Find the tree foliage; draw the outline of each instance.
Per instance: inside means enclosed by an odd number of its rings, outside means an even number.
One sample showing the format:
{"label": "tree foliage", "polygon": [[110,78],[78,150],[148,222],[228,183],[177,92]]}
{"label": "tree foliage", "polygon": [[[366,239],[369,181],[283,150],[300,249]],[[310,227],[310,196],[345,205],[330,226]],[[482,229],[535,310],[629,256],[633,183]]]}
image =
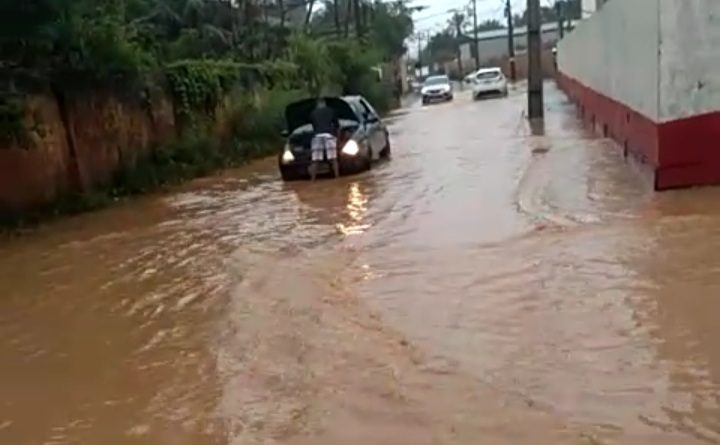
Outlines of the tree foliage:
{"label": "tree foliage", "polygon": [[494,19],[487,19],[478,24],[478,31],[481,32],[501,29],[506,28],[504,24],[498,20]]}
{"label": "tree foliage", "polygon": [[455,33],[452,29],[449,28],[432,36],[425,50],[425,54],[424,58],[427,60],[428,58],[434,62],[441,63],[453,60],[456,56],[456,50],[458,43],[458,39]]}
{"label": "tree foliage", "polygon": [[[553,6],[541,6],[541,23],[553,23],[558,21],[558,6],[563,9],[563,14],[564,19],[569,19],[576,20],[582,18],[582,11],[581,0],[565,0],[560,3],[556,2]],[[528,15],[526,10],[521,14],[516,14],[514,17],[514,23],[518,26],[526,26],[528,22]]]}
{"label": "tree foliage", "polygon": [[[302,57],[299,39],[291,38],[292,30],[285,24],[291,2],[283,1],[269,3],[261,0],[84,0],[24,0],[20,1],[4,1],[0,7],[0,69],[26,72],[49,77],[56,70],[92,71],[100,77],[116,72],[130,72],[157,67],[179,60],[198,59],[219,59],[250,63],[272,60]],[[404,41],[413,32],[412,9],[402,0],[388,3],[359,1],[360,8],[347,8],[347,0],[330,2],[314,17],[308,30],[312,36],[320,36],[327,20],[335,30],[334,3],[345,9],[338,15],[344,23],[360,24],[363,29],[351,29],[367,46],[379,49],[384,59],[393,59],[405,53]],[[313,69],[324,70],[322,64],[314,64]]]}
{"label": "tree foliage", "polygon": [[[16,134],[22,117],[17,104],[26,85],[41,85],[45,90],[64,91],[71,88],[92,89],[102,86],[120,86],[121,91],[134,91],[129,82],[141,88],[144,81],[164,76],[180,116],[187,117],[194,113],[212,113],[222,95],[228,93],[230,83],[245,88],[283,88],[316,94],[330,90],[359,92],[368,85],[372,66],[396,59],[405,52],[404,42],[413,31],[412,8],[403,0],[388,3],[363,0],[338,0],[327,4],[313,17],[307,8],[307,22],[290,27],[291,8],[305,7],[295,1],[236,0],[7,0],[0,2],[0,124],[4,133]],[[323,31],[328,8],[339,4],[337,20],[332,10],[330,36]],[[338,27],[338,23],[347,23],[348,36]]]}
{"label": "tree foliage", "polygon": [[405,44],[405,40],[414,32],[414,26],[412,18],[412,10],[405,2],[399,1],[394,3],[382,3],[378,2],[372,5],[372,17],[371,38],[372,46],[378,48],[389,58],[394,58],[403,55],[407,50]]}
{"label": "tree foliage", "polygon": [[348,38],[354,36],[362,40],[367,46],[379,49],[385,59],[391,59],[401,56],[406,52],[405,41],[414,32],[414,25],[412,15],[418,8],[410,6],[408,0],[398,0],[391,2],[360,0],[336,0],[324,2],[322,8],[313,16],[311,29],[312,33],[318,35]]}

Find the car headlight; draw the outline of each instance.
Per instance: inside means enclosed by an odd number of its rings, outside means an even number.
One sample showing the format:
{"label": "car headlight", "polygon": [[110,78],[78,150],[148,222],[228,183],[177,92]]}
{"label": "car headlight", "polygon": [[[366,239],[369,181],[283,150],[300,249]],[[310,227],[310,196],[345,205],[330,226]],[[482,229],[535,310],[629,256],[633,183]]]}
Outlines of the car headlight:
{"label": "car headlight", "polygon": [[286,148],[284,152],[283,151],[282,159],[283,163],[289,163],[294,162],[295,158],[293,154],[289,148]]}
{"label": "car headlight", "polygon": [[350,156],[355,156],[359,153],[360,149],[359,146],[356,141],[352,140],[348,140],[345,144],[342,149],[342,153],[343,153]]}

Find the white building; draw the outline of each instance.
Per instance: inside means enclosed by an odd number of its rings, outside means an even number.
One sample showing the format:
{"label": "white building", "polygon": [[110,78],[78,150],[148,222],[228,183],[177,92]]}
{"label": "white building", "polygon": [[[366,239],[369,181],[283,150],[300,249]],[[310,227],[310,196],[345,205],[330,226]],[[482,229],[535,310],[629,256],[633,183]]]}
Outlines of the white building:
{"label": "white building", "polygon": [[581,0],[582,14],[582,18],[586,18],[592,15],[596,11],[605,3],[609,0]]}
{"label": "white building", "polygon": [[[492,61],[509,56],[508,39],[508,30],[506,28],[496,30],[486,31],[478,33],[478,46],[481,65],[488,61]],[[547,23],[542,25],[542,40],[544,45],[554,45],[559,39],[559,29],[557,23]],[[514,28],[514,41],[516,53],[521,53],[525,51],[527,47],[527,27],[523,27]],[[466,67],[474,67],[474,61],[473,46],[471,41],[462,44],[460,48],[461,57]]]}
{"label": "white building", "polygon": [[695,185],[720,184],[720,55],[720,25],[715,18],[720,17],[720,0],[609,0],[589,18],[581,22],[574,31],[566,36],[558,45],[559,83],[580,109],[580,113],[588,123],[619,142],[626,154],[632,154],[653,171],[656,190]]}

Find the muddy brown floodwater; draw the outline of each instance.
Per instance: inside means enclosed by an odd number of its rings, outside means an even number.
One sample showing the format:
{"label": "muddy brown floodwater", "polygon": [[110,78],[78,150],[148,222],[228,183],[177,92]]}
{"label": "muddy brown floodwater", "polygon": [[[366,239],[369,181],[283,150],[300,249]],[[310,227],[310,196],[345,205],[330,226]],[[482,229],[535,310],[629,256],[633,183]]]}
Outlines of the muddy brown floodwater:
{"label": "muddy brown floodwater", "polygon": [[52,223],[23,238],[3,242],[0,248],[0,444],[55,444],[297,444],[306,445],[355,444],[720,444],[720,189],[704,189],[656,194],[610,142],[596,138],[578,125],[571,105],[548,83],[546,135],[532,137],[522,119],[524,92],[515,90],[509,98],[475,103],[461,93],[455,103],[423,108],[413,103],[390,118],[395,159],[360,176],[315,183],[281,184],[272,159],[195,182],[170,193],[130,200],[110,209]]}

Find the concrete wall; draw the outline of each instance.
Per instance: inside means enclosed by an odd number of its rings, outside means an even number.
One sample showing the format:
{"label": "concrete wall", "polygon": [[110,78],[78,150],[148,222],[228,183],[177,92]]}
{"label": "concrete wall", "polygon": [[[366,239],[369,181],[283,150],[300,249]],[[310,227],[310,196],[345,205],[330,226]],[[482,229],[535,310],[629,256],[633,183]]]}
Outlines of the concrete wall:
{"label": "concrete wall", "polygon": [[660,121],[667,121],[720,110],[720,0],[660,0],[661,48],[660,79]]}
{"label": "concrete wall", "polygon": [[[578,24],[575,30],[558,44],[558,67],[563,74],[604,95],[636,111],[653,120],[657,120],[660,115],[658,86],[659,82],[658,69],[660,61],[657,48],[660,37],[660,33],[658,20],[660,4],[658,0],[609,1],[591,17]],[[672,0],[682,2],[687,0]]]}
{"label": "concrete wall", "polygon": [[559,45],[559,83],[571,99],[578,104],[581,116],[590,124],[621,144],[624,150],[652,167],[657,190],[696,185],[720,184],[720,50],[720,0],[609,0],[592,17],[579,25],[575,31]]}
{"label": "concrete wall", "polygon": [[720,110],[720,6],[720,1],[696,0],[615,0],[608,2],[591,17],[578,25],[571,37],[559,43],[558,63],[560,71],[590,88],[639,112],[656,122],[662,123]]}

